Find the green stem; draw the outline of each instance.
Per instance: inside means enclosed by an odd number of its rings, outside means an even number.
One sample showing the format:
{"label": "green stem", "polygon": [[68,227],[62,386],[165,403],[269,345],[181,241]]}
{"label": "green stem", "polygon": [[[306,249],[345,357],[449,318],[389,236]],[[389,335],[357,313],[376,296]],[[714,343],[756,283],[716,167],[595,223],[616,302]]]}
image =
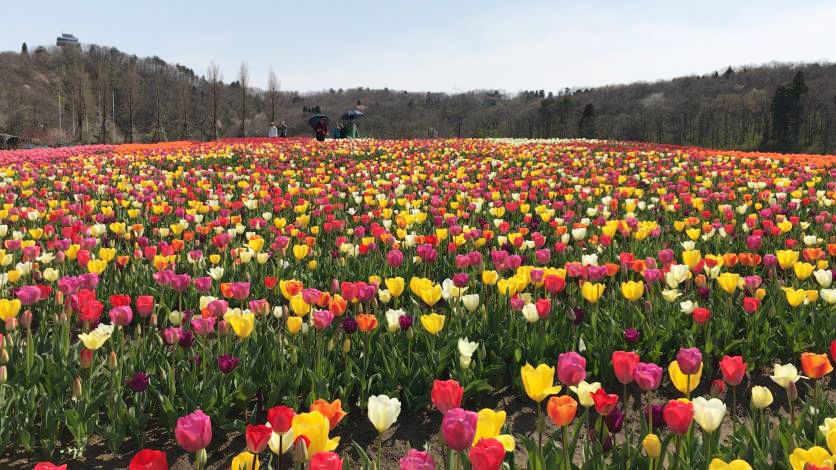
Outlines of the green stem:
{"label": "green stem", "polygon": [[569,442],[568,429],[568,425],[564,425],[562,428],[563,434],[563,443],[564,465],[566,470],[571,470],[571,462],[569,457],[568,448]]}

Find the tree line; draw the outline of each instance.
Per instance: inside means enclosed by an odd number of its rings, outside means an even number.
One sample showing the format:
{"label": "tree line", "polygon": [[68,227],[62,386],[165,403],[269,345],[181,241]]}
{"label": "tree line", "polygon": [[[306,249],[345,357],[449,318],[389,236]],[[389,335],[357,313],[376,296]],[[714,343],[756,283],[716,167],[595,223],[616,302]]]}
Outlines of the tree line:
{"label": "tree line", "polygon": [[264,134],[270,122],[286,121],[291,135],[308,135],[307,118],[314,113],[325,113],[336,119],[347,109],[357,108],[367,114],[360,127],[363,135],[386,138],[443,137],[603,138],[723,148],[832,153],[836,142],[836,65],[827,63],[799,64],[775,63],[761,66],[729,67],[722,71],[655,82],[550,91],[531,89],[512,94],[498,90],[478,90],[455,94],[362,88],[334,89],[305,93],[281,90],[279,78],[271,69],[266,89],[253,87],[247,65],[242,64],[236,76],[227,81],[217,63],[210,63],[202,74],[180,64],[171,64],[158,57],[137,57],[110,47],[97,46],[36,48],[33,52],[24,44],[20,51],[0,54],[0,131],[44,144],[148,142],[185,139],[203,140]]}

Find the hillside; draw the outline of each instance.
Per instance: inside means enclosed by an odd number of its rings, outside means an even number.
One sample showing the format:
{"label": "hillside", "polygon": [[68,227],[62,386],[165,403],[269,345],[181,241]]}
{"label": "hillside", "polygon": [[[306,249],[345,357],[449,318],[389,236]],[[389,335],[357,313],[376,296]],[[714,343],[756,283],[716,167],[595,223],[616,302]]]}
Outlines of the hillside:
{"label": "hillside", "polygon": [[361,134],[379,137],[476,136],[513,137],[590,137],[724,148],[833,153],[836,146],[836,64],[776,64],[730,68],[724,71],[663,81],[549,92],[541,90],[510,94],[490,89],[457,94],[364,89],[333,90],[311,93],[242,89],[240,81],[213,75],[214,70],[197,71],[153,57],[139,58],[108,47],[87,46],[0,53],[0,132],[18,135],[50,145],[84,142],[140,142],[189,138],[207,140],[215,137],[264,134],[270,119],[287,122],[291,135],[309,133],[306,118],[319,110],[336,118],[346,109],[359,108],[368,115],[361,124]]}

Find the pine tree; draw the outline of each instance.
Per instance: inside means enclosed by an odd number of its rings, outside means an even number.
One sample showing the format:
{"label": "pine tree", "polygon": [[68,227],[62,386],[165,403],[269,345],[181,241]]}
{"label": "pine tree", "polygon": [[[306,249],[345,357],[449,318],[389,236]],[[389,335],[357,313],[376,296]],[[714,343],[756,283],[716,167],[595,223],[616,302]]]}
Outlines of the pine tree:
{"label": "pine tree", "polygon": [[579,135],[584,138],[596,138],[597,134],[596,130],[594,105],[588,103],[584,108],[578,127]]}

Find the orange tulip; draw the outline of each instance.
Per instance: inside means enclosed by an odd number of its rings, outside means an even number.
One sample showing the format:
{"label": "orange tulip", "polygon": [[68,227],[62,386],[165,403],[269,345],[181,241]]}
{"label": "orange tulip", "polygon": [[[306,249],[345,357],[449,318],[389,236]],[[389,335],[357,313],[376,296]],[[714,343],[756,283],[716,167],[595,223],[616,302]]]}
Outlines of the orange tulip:
{"label": "orange tulip", "polygon": [[567,395],[563,395],[550,398],[547,405],[547,411],[548,415],[554,424],[559,427],[568,426],[573,420],[576,414],[578,404],[573,398]]}
{"label": "orange tulip", "polygon": [[833,369],[833,368],[826,354],[817,354],[806,352],[801,354],[801,363],[804,374],[811,379],[818,379],[830,373]]}
{"label": "orange tulip", "polygon": [[342,316],[345,312],[347,305],[346,300],[337,293],[333,298],[331,298],[328,304],[329,309],[334,315],[338,317]]}
{"label": "orange tulip", "polygon": [[341,401],[337,399],[330,403],[322,399],[316,399],[310,407],[310,412],[317,411],[327,418],[329,421],[330,429],[333,430],[346,414],[341,407]]}
{"label": "orange tulip", "polygon": [[363,332],[369,332],[375,329],[378,325],[378,321],[375,315],[369,314],[360,314],[355,318],[358,324],[358,328]]}

